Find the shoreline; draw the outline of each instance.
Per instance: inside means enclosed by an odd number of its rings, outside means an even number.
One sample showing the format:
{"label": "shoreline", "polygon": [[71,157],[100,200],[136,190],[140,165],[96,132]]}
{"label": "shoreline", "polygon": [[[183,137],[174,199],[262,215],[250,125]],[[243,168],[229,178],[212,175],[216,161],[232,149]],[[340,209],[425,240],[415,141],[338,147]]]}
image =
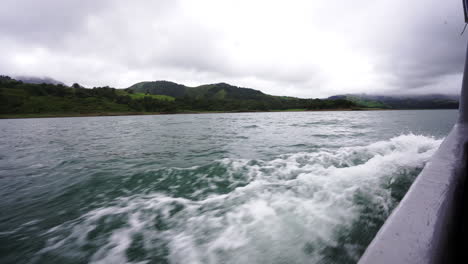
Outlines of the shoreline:
{"label": "shoreline", "polygon": [[198,111],[176,112],[109,112],[87,113],[47,113],[25,114],[0,114],[0,119],[16,119],[39,118],[58,118],[81,117],[88,117],[111,116],[131,116],[154,115],[171,115],[194,114],[214,114],[237,113],[264,113],[287,112],[318,112],[341,111],[387,111],[410,110],[457,110],[455,109],[395,109],[373,108],[357,108],[349,109],[343,108],[345,109],[316,109],[312,110],[300,109],[275,110],[263,111]]}

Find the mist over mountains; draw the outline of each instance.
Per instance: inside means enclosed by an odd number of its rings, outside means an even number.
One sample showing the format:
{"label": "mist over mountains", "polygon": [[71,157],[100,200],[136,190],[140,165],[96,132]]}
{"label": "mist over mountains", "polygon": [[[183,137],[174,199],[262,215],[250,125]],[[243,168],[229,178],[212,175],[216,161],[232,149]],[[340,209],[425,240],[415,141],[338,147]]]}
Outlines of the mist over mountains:
{"label": "mist over mountains", "polygon": [[347,94],[343,95],[336,95],[327,98],[333,100],[338,99],[342,99],[351,101],[363,107],[390,109],[457,109],[459,104],[459,95],[434,94],[420,95],[380,95],[358,94]]}
{"label": "mist over mountains", "polygon": [[55,80],[55,79],[49,77],[45,77],[27,76],[15,76],[14,78],[19,81],[22,81],[23,83],[36,84],[40,84],[44,83],[46,84],[50,84],[59,85],[57,84],[65,85],[63,82]]}

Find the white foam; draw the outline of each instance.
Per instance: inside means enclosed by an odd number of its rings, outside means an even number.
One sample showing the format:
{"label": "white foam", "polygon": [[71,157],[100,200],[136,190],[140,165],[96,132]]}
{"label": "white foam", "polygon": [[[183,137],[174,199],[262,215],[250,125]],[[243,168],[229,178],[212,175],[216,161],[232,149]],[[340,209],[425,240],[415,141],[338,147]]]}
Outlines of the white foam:
{"label": "white foam", "polygon": [[[428,137],[413,135],[404,135],[366,146],[325,149],[318,152],[287,154],[270,161],[257,161],[233,159],[219,161],[228,168],[227,175],[218,175],[236,182],[235,174],[242,173],[248,181],[247,185],[237,188],[226,194],[213,194],[202,200],[193,200],[168,196],[167,194],[135,195],[122,199],[113,206],[96,209],[74,221],[64,224],[63,228],[73,228],[68,236],[55,239],[42,252],[52,251],[69,244],[78,247],[95,242],[88,239],[86,235],[102,223],[103,218],[114,216],[126,219],[125,225],[99,237],[102,241],[98,250],[90,258],[93,263],[121,263],[130,262],[125,253],[137,233],[143,237],[145,250],[150,254],[167,246],[167,258],[173,263],[307,263],[323,261],[323,248],[340,246],[336,235],[338,230],[349,228],[360,215],[361,207],[355,203],[356,192],[362,193],[382,208],[384,213],[388,215],[396,202],[392,197],[392,190],[384,187],[410,172],[422,168],[438,147],[441,141]],[[344,245],[351,256],[358,257],[354,245]]]}

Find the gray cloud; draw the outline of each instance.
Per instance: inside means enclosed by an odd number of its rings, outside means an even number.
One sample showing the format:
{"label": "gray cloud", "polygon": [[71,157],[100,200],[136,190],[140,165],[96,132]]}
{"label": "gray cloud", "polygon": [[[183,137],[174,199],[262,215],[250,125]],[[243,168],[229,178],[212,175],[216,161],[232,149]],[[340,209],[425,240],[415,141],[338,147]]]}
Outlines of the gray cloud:
{"label": "gray cloud", "polygon": [[259,89],[267,93],[308,97],[324,96],[340,93],[364,92],[377,93],[396,91],[401,92],[458,92],[465,51],[466,37],[459,35],[463,25],[461,2],[389,0],[385,1],[358,0],[354,1],[323,0],[317,1],[296,0],[289,2],[257,0],[227,0],[223,1],[205,0],[115,1],[5,0],[0,11],[0,62],[0,72],[13,75],[49,76],[68,83],[76,81],[88,86],[107,85],[125,87],[142,80],[166,79],[191,85],[221,81]]}
{"label": "gray cloud", "polygon": [[98,13],[104,8],[108,6],[110,1],[106,0],[100,1],[89,0],[71,1],[49,0],[34,1],[12,0],[3,0],[0,9],[0,31],[3,36],[8,36],[23,42],[32,42],[36,44],[54,47],[68,34],[73,34],[75,30],[81,28],[90,14]]}
{"label": "gray cloud", "polygon": [[[385,38],[387,45],[383,45],[390,56],[387,60],[383,69],[393,73],[395,77],[393,81],[397,86],[408,89],[419,88],[433,83],[445,75],[451,75],[462,72],[465,55],[465,49],[466,37],[459,36],[463,26],[463,20],[461,6],[461,0],[458,5],[445,2],[431,2],[431,7],[422,1],[413,1],[408,9],[414,12],[407,12],[403,17],[403,22],[405,22],[400,31],[393,39]],[[418,9],[418,6],[427,8],[424,9]]]}

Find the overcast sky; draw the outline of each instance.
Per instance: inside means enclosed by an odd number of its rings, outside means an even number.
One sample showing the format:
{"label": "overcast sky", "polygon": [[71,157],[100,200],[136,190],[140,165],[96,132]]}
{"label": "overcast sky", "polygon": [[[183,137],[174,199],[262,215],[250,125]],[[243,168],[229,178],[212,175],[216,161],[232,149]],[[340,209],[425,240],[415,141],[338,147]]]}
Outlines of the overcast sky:
{"label": "overcast sky", "polygon": [[459,93],[468,32],[464,36],[460,36],[464,24],[461,0],[271,0],[140,0],[136,1],[118,0],[2,0],[0,8],[0,74],[36,76],[48,76],[69,84],[76,82],[88,87],[109,85],[115,87],[127,87],[139,81],[152,80],[168,80],[192,86],[209,83],[224,82],[239,86],[255,88],[269,94],[305,97],[321,97],[344,93]]}

